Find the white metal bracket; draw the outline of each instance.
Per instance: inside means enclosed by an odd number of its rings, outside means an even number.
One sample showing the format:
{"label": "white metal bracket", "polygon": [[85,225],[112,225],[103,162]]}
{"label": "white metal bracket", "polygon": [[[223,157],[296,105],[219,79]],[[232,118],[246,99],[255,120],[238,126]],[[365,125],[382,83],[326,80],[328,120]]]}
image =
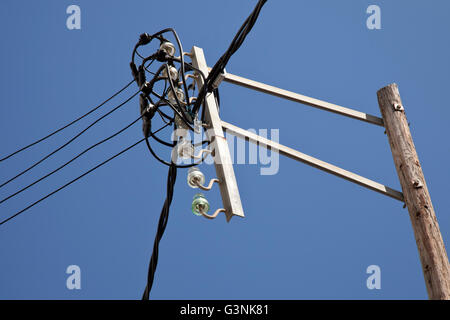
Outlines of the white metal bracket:
{"label": "white metal bracket", "polygon": [[[233,166],[228,144],[225,138],[222,127],[222,122],[219,116],[217,103],[213,93],[205,95],[205,120],[210,124],[210,128],[206,131],[207,137],[211,142],[211,149],[213,150],[216,173],[218,179],[224,208],[228,223],[233,216],[244,217],[244,214]],[[191,51],[191,57],[193,65],[204,73],[206,77],[209,73],[203,50],[194,46]],[[197,77],[198,88],[201,89],[204,83],[202,77]]]}

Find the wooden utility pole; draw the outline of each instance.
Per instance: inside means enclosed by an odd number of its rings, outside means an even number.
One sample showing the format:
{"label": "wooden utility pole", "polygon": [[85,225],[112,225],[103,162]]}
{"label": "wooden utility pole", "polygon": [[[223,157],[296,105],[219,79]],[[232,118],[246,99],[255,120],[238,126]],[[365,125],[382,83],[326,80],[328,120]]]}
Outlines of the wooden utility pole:
{"label": "wooden utility pole", "polygon": [[450,299],[450,268],[448,258],[430,196],[410,131],[409,126],[401,100],[397,85],[392,84],[378,91],[378,100],[383,119],[406,204],[408,208],[420,257],[428,294],[430,299]]}

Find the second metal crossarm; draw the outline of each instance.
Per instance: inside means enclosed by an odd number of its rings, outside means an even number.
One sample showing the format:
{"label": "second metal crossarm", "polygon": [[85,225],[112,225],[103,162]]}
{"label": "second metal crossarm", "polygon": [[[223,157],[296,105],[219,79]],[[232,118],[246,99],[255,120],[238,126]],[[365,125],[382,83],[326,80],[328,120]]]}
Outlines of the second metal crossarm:
{"label": "second metal crossarm", "polygon": [[222,121],[222,127],[226,132],[246,140],[250,142],[269,149],[282,155],[314,167],[321,170],[345,179],[367,188],[403,202],[404,200],[402,193],[386,186],[361,176],[338,167],[300,152],[260,136],[235,126],[226,122]]}

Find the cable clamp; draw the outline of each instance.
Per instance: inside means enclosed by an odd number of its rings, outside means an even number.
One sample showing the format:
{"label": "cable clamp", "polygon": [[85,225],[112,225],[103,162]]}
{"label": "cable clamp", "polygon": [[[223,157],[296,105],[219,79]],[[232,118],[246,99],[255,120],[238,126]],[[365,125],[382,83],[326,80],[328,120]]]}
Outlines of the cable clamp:
{"label": "cable clamp", "polygon": [[153,37],[151,36],[147,33],[142,33],[139,38],[139,40],[138,44],[141,45],[147,45],[151,41]]}
{"label": "cable clamp", "polygon": [[226,70],[224,68],[223,72],[218,75],[212,84],[212,89],[214,90],[218,88],[221,83],[225,78],[227,74]]}
{"label": "cable clamp", "polygon": [[140,90],[145,96],[147,96],[151,93],[153,88],[152,89],[152,85],[148,82],[146,82],[141,85]]}

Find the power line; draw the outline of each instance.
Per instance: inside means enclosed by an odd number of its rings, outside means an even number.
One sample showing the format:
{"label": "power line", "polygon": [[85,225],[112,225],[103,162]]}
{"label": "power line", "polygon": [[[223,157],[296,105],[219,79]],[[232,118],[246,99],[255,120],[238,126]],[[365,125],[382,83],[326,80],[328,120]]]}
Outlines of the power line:
{"label": "power line", "polygon": [[42,138],[37,140],[26,146],[19,149],[4,157],[0,159],[0,162],[4,161],[21,152],[47,139],[59,132],[67,128],[84,118],[98,109],[115,97],[118,95],[131,85],[134,81],[135,80],[132,80],[121,89],[114,94],[109,98],[100,104],[81,116],[60,128],[54,131]]}
{"label": "power line", "polygon": [[207,93],[208,92],[213,89],[213,83],[224,69],[232,55],[238,50],[253,27],[259,15],[262,8],[267,1],[268,0],[259,0],[254,10],[245,21],[235,36],[226,52],[222,55],[213,67],[210,72],[208,76],[206,81],[198,93],[197,100],[194,106],[192,112],[197,113]]}
{"label": "power line", "polygon": [[159,219],[157,232],[154,241],[153,250],[150,261],[148,271],[147,283],[141,300],[149,300],[149,295],[151,290],[158,261],[159,249],[159,244],[162,237],[166,228],[169,216],[169,211],[173,196],[177,173],[177,169],[175,165],[171,165],[168,171],[166,197]]}
{"label": "power line", "polygon": [[110,136],[100,141],[89,147],[56,169],[35,181],[18,191],[1,200],[0,199],[0,204],[12,198],[26,190],[36,184],[43,180],[44,180],[54,174],[68,165],[84,154],[96,147],[111,139],[120,134],[136,123],[138,121],[141,119],[141,116],[117,132]]}
{"label": "power line", "polygon": [[18,174],[0,185],[0,189],[1,188],[8,184],[35,167],[47,159],[51,156],[59,151],[68,145],[79,137],[89,129],[97,123],[114,112],[115,111],[127,103],[136,96],[139,92],[140,91],[138,91],[125,101],[108,112],[93,122],[87,127],[68,141],[32,165]]}
{"label": "power line", "polygon": [[[2,225],[21,214],[33,207],[44,200],[48,198],[67,187],[73,183],[79,180],[85,176],[99,168],[115,158],[126,152],[141,143],[146,139],[142,137],[142,139],[128,147],[104,161],[79,176],[53,191],[45,196],[34,202],[25,208],[19,211],[13,215],[6,219],[0,222],[0,225]],[[156,133],[161,130],[168,126],[167,124],[162,127],[153,133]]]}

